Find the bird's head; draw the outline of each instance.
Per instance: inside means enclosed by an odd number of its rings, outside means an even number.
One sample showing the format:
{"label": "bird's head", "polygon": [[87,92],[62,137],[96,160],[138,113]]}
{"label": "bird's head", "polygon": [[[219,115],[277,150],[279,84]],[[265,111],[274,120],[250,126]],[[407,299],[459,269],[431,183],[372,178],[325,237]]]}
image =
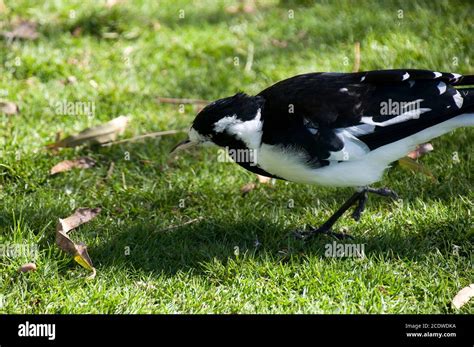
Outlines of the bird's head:
{"label": "bird's head", "polygon": [[171,152],[197,145],[215,145],[223,147],[238,148],[258,148],[261,140],[263,120],[261,118],[261,113],[264,103],[264,99],[259,96],[250,96],[243,93],[239,93],[233,96],[217,100],[208,105],[197,114],[188,133],[188,139],[175,146]]}

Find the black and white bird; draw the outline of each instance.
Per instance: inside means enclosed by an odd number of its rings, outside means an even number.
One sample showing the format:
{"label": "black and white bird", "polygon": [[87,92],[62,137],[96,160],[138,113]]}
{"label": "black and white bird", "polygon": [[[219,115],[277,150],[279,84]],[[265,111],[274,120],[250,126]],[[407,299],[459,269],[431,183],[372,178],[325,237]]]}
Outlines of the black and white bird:
{"label": "black and white bird", "polygon": [[369,186],[381,179],[385,170],[395,161],[405,156],[418,145],[449,132],[457,128],[474,125],[474,87],[460,87],[474,84],[474,75],[463,75],[425,70],[381,70],[353,73],[311,73],[295,76],[277,83],[253,96],[242,93],[215,101],[205,107],[196,117],[189,131],[189,138],[176,146],[174,150],[200,144],[213,144],[235,151],[247,150],[253,152],[252,160],[235,160],[238,164],[248,170],[260,175],[302,183],[341,187],[356,187],[356,192],[321,227],[313,228],[301,235],[305,237],[318,233],[335,234],[330,230],[338,218],[352,206],[356,206],[352,216],[358,221],[365,205],[368,193],[396,197],[395,193],[386,188],[378,189]]}

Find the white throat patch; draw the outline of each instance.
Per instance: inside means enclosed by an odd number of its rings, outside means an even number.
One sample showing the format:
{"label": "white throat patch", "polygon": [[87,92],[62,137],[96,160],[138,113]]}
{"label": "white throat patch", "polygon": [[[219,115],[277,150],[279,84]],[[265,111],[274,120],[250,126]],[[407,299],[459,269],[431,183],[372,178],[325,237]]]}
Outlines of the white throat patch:
{"label": "white throat patch", "polygon": [[261,109],[258,109],[257,113],[253,119],[248,121],[243,121],[237,118],[237,115],[229,116],[223,118],[214,124],[214,131],[218,133],[226,132],[231,135],[235,135],[236,138],[242,141],[246,144],[248,148],[253,149],[259,148],[261,143],[263,121],[262,123],[261,118]]}

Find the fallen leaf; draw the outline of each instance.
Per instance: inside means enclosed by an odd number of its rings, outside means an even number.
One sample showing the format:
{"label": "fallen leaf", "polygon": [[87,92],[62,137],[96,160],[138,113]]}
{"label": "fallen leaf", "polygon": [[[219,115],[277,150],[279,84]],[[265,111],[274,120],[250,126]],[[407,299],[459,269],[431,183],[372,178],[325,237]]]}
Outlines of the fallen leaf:
{"label": "fallen leaf", "polygon": [[242,12],[247,13],[251,13],[255,12],[256,9],[254,0],[249,0],[245,1],[240,1],[239,4],[235,5],[231,5],[225,8],[226,13],[235,14],[242,11]]}
{"label": "fallen leaf", "polygon": [[38,83],[38,79],[35,77],[30,77],[26,79],[25,82],[28,86],[33,86]]}
{"label": "fallen leaf", "polygon": [[85,169],[93,167],[96,163],[92,158],[88,157],[82,157],[77,159],[71,160],[65,160],[59,163],[52,167],[50,171],[50,175],[54,175],[58,173],[68,171],[73,169],[74,168]]}
{"label": "fallen leaf", "polygon": [[72,76],[68,76],[65,81],[68,84],[75,84],[77,83],[77,79],[76,77],[71,75]]}
{"label": "fallen leaf", "polygon": [[81,243],[77,244],[75,243],[69,238],[68,233],[72,230],[83,224],[88,222],[97,216],[101,210],[100,208],[79,208],[74,213],[74,214],[64,219],[59,219],[56,230],[56,243],[60,249],[72,255],[75,261],[85,268],[93,272],[89,278],[95,278],[96,271],[88,254],[86,245]]}
{"label": "fallen leaf", "polygon": [[226,12],[231,14],[235,14],[239,12],[239,6],[235,5],[231,5],[225,8],[225,10]]}
{"label": "fallen leaf", "polygon": [[409,157],[405,157],[403,158],[398,160],[398,162],[402,168],[410,170],[414,172],[418,172],[423,174],[427,176],[433,180],[435,183],[437,180],[428,168],[425,167],[425,166]]}
{"label": "fallen leaf", "polygon": [[101,144],[110,142],[115,140],[117,136],[124,132],[130,118],[125,116],[120,116],[104,124],[94,127],[86,129],[79,133],[80,134],[70,136],[53,144],[48,145],[47,148],[52,149],[64,147],[74,147],[85,144]]}
{"label": "fallen leaf", "polygon": [[272,179],[272,178],[260,175],[257,174],[257,176],[259,183],[266,184],[270,183]]}
{"label": "fallen leaf", "polygon": [[256,188],[256,183],[252,182],[251,182],[242,186],[240,190],[243,196],[244,196]]}
{"label": "fallen leaf", "polygon": [[82,27],[79,26],[75,27],[72,31],[72,36],[77,37],[79,37],[82,33],[83,30]]}
{"label": "fallen leaf", "polygon": [[25,20],[21,20],[14,26],[12,31],[3,33],[3,36],[9,40],[20,39],[29,40],[33,40],[39,37],[37,30],[37,23]]}
{"label": "fallen leaf", "polygon": [[[257,188],[257,183],[251,182],[248,183],[242,186],[240,190],[242,194],[242,196],[244,196],[256,188]],[[256,174],[257,178],[259,184],[269,184],[272,182],[272,178]]]}
{"label": "fallen leaf", "polygon": [[27,263],[23,265],[18,269],[18,272],[23,272],[21,273],[32,271],[36,271],[37,267],[35,263]]}
{"label": "fallen leaf", "polygon": [[119,34],[116,32],[106,32],[102,34],[102,37],[106,39],[115,39],[119,37]]}
{"label": "fallen leaf", "polygon": [[7,115],[14,115],[19,113],[19,109],[17,105],[15,103],[8,101],[0,101],[0,112]]}
{"label": "fallen leaf", "polygon": [[161,28],[161,23],[157,21],[156,21],[152,23],[153,30],[155,31],[159,31]]}
{"label": "fallen leaf", "polygon": [[122,0],[106,0],[106,4],[104,5],[108,8],[111,8],[116,5],[122,3]]}
{"label": "fallen leaf", "polygon": [[418,145],[416,149],[408,154],[407,156],[411,158],[412,159],[416,159],[427,153],[431,152],[434,149],[432,145],[433,144],[427,143],[419,145]]}
{"label": "fallen leaf", "polygon": [[459,309],[469,301],[471,297],[474,297],[474,284],[470,284],[469,286],[465,287],[458,292],[455,296],[452,301],[453,306],[458,309]]}
{"label": "fallen leaf", "polygon": [[250,1],[250,2],[244,5],[243,10],[246,13],[251,13],[255,12],[256,8],[253,1]]}
{"label": "fallen leaf", "polygon": [[272,38],[270,41],[272,45],[281,48],[286,48],[288,46],[288,42],[283,40],[280,40]]}

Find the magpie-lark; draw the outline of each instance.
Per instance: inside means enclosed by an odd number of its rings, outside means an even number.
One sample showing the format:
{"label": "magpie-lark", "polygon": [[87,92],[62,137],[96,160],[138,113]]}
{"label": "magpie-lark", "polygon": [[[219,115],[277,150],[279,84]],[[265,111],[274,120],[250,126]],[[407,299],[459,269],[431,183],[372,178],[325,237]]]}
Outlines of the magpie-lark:
{"label": "magpie-lark", "polygon": [[459,127],[474,125],[474,88],[458,86],[474,85],[474,75],[463,75],[423,70],[382,70],[354,73],[311,73],[295,76],[277,83],[253,96],[242,93],[215,101],[205,107],[196,117],[189,131],[189,138],[176,146],[174,150],[200,144],[212,144],[234,150],[248,150],[254,152],[253,161],[243,160],[235,161],[246,169],[260,175],[296,182],[341,187],[357,187],[356,191],[320,228],[313,228],[299,235],[304,238],[319,233],[333,234],[339,237],[345,236],[331,232],[332,226],[342,214],[352,206],[357,205],[352,215],[357,221],[365,207],[368,192],[396,198],[396,194],[388,188],[377,189],[369,186],[381,179],[384,172],[393,162],[405,156],[418,145],[449,132]]}

